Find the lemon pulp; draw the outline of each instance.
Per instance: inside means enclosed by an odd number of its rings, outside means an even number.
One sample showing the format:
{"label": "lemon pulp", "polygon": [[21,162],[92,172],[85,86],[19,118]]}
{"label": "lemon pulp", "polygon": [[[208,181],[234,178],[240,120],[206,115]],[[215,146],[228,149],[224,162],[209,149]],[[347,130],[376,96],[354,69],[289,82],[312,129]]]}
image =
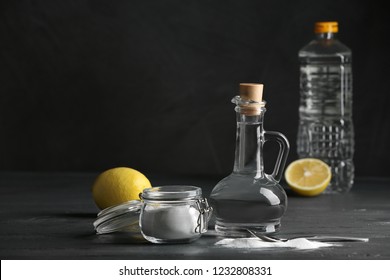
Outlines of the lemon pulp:
{"label": "lemon pulp", "polygon": [[308,196],[314,196],[318,195],[324,191],[329,184],[331,179],[331,170],[329,166],[324,162],[318,159],[312,158],[304,158],[292,162],[286,169],[285,174],[285,178],[288,184],[293,191],[301,195]]}

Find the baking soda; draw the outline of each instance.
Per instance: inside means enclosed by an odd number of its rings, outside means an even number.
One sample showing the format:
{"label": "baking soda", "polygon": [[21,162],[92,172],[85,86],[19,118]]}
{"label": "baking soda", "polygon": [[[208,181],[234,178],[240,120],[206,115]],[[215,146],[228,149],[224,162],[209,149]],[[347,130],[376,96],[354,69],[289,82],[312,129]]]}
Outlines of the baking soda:
{"label": "baking soda", "polygon": [[305,238],[297,238],[289,240],[285,242],[269,242],[256,238],[237,238],[233,239],[231,238],[227,238],[219,241],[214,244],[216,245],[231,248],[290,248],[302,250],[313,249],[317,249],[317,248],[334,246],[334,244],[327,243],[315,241],[310,241]]}
{"label": "baking soda", "polygon": [[180,239],[189,239],[200,236],[200,233],[196,231],[200,214],[198,210],[191,206],[187,205],[164,206],[160,205],[156,206],[152,205],[148,205],[143,212],[142,217],[142,233],[147,236],[153,236],[154,238],[171,240]]}

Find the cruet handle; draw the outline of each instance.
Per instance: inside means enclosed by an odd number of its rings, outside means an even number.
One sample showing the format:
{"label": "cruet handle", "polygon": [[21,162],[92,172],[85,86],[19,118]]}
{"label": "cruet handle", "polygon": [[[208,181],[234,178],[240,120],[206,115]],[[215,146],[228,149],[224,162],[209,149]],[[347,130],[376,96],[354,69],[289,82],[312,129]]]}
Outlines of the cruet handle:
{"label": "cruet handle", "polygon": [[283,172],[289,151],[290,147],[289,143],[286,137],[282,134],[278,132],[272,131],[266,131],[265,130],[264,135],[265,142],[268,141],[276,141],[279,145],[279,153],[272,174],[267,175],[273,178],[272,179],[278,182],[282,179]]}

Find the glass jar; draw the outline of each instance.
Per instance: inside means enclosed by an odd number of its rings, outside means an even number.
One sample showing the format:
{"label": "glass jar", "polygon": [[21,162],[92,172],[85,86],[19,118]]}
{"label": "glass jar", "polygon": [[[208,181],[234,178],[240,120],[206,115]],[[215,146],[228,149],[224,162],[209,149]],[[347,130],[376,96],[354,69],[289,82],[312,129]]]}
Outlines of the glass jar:
{"label": "glass jar", "polygon": [[109,233],[119,231],[134,232],[132,233],[141,232],[144,238],[153,243],[182,243],[191,242],[199,238],[201,234],[207,231],[208,223],[211,216],[212,209],[208,204],[206,199],[202,197],[202,192],[201,188],[193,186],[183,186],[163,186],[145,189],[140,195],[141,201],[134,200],[102,210],[99,214],[94,224],[96,232],[99,234]]}
{"label": "glass jar", "polygon": [[[281,219],[287,209],[287,196],[283,188],[279,183],[282,177],[289,150],[289,142],[283,134],[273,131],[266,131],[263,126],[264,122],[264,115],[266,111],[265,103],[262,98],[263,90],[263,85],[243,83],[240,87],[240,95],[233,98],[237,119],[236,148],[233,172],[218,183],[211,192],[210,202],[214,209],[216,218],[215,229],[222,236],[241,237],[252,236],[248,230],[262,234],[273,234],[280,230]],[[275,141],[280,145],[273,172],[267,175],[264,170],[264,144],[268,141]]]}

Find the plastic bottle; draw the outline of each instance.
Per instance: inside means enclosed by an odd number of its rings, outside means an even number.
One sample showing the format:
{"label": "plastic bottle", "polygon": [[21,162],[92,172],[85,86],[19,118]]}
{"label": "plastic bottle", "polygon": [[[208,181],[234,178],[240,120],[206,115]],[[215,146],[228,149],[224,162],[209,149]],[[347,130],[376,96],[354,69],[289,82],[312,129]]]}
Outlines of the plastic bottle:
{"label": "plastic bottle", "polygon": [[299,125],[297,141],[297,151],[300,158],[305,158],[309,157],[321,159],[331,166],[332,174],[332,180],[324,193],[341,193],[348,192],[352,187],[354,179],[354,165],[353,161],[354,147],[354,132],[352,118],[352,72],[351,61],[352,55],[351,50],[337,39],[338,22],[316,22],[315,27],[316,38],[299,51],[300,71],[300,90]]}

